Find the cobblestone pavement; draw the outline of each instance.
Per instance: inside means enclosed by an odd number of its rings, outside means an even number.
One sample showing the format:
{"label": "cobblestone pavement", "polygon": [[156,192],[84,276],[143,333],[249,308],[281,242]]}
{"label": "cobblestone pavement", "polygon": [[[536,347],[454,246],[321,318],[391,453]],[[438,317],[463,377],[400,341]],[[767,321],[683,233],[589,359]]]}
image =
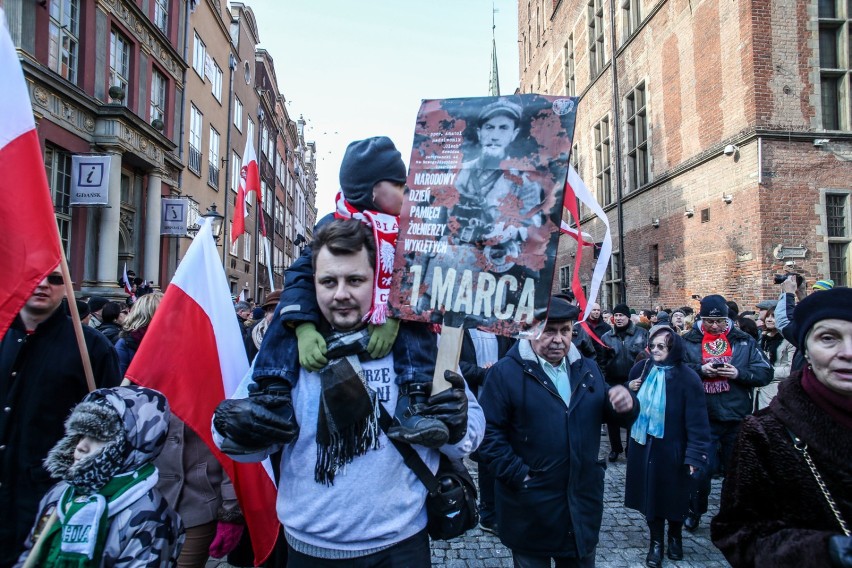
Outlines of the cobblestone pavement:
{"label": "cobblestone pavement", "polygon": [[[648,530],[643,516],[637,512],[623,507],[626,463],[623,454],[616,463],[608,463],[605,482],[604,511],[600,539],[597,549],[596,564],[597,568],[624,568],[643,567],[648,545]],[[434,567],[457,568],[494,568],[513,567],[511,553],[494,535],[475,528],[460,538],[449,541],[436,541],[432,543],[432,563]],[[708,514],[702,517],[701,524],[695,533],[683,532],[684,560],[678,562],[664,558],[664,566],[675,566],[679,568],[720,568],[729,566],[722,555],[711,543],[709,535],[709,520],[718,510],[721,481],[714,479]],[[605,459],[610,450],[607,436],[602,434],[601,458]],[[211,560],[207,568],[226,568],[228,564]],[[475,463],[468,462],[469,468],[476,477]]]}

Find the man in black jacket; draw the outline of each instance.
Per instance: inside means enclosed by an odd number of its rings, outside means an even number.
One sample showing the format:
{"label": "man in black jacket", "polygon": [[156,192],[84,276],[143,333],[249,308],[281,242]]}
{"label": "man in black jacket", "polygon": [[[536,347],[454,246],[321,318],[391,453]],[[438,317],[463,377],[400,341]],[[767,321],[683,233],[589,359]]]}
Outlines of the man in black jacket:
{"label": "man in black jacket", "polygon": [[720,452],[711,452],[707,473],[701,483],[699,490],[692,495],[689,513],[684,522],[684,527],[693,532],[700,524],[700,516],[707,511],[708,497],[711,490],[711,474],[720,462],[724,467],[730,459],[742,420],[753,411],[753,388],[765,386],[771,382],[774,372],[753,338],[733,325],[733,321],[728,316],[729,308],[723,296],[709,295],[701,299],[700,319],[684,337],[684,362],[697,373],[702,380],[706,398],[711,431],[711,447],[720,447]]}
{"label": "man in black jacket", "polygon": [[[54,483],[41,465],[49,450],[64,434],[63,424],[72,407],[84,397],[88,391],[71,319],[67,315],[62,304],[65,293],[62,273],[57,269],[39,283],[0,343],[0,465],[0,509],[4,516],[0,528],[0,567],[5,568],[14,564],[23,548],[23,544],[34,521],[40,499]],[[83,331],[97,387],[117,386],[120,382],[118,359],[112,344],[102,334],[84,325]]]}
{"label": "man in black jacket", "polygon": [[[635,363],[638,355],[646,348],[648,340],[648,331],[635,325],[630,319],[630,308],[625,304],[618,304],[613,310],[613,318],[614,328],[603,335],[602,340],[608,348],[601,350],[599,364],[605,376],[606,382],[611,385],[618,385],[623,384],[627,381],[630,370]],[[624,449],[621,439],[621,429],[617,424],[607,423],[611,451],[608,457],[610,462],[615,462]]]}

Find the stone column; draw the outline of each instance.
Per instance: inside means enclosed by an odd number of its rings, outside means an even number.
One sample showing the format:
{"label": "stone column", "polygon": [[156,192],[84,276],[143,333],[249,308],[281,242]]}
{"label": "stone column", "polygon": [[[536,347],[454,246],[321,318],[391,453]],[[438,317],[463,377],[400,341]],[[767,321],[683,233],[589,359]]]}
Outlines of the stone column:
{"label": "stone column", "polygon": [[110,165],[108,207],[100,209],[100,218],[98,240],[98,255],[96,277],[98,287],[117,287],[118,271],[118,263],[119,231],[121,207],[121,176],[122,154],[112,151],[108,153],[111,157]]}
{"label": "stone column", "polygon": [[144,267],[141,277],[149,281],[154,281],[157,286],[161,285],[160,273],[161,213],[161,202],[162,180],[161,173],[155,170],[148,173],[147,199],[145,223],[145,235],[144,242],[145,246]]}

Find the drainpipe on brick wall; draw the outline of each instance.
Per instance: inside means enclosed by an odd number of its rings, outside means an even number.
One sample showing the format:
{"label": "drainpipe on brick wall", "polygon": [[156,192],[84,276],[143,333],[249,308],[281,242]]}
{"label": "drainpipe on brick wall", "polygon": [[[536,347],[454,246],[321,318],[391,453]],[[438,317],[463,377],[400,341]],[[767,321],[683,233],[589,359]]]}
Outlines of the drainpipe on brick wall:
{"label": "drainpipe on brick wall", "polygon": [[615,9],[615,0],[609,0],[610,10],[610,30],[612,59],[611,64],[613,111],[614,126],[612,130],[614,139],[616,174],[617,211],[618,223],[619,261],[620,286],[621,290],[621,301],[627,304],[625,262],[624,233],[623,223],[624,219],[622,200],[622,167],[621,128],[619,105],[620,100],[616,56]]}

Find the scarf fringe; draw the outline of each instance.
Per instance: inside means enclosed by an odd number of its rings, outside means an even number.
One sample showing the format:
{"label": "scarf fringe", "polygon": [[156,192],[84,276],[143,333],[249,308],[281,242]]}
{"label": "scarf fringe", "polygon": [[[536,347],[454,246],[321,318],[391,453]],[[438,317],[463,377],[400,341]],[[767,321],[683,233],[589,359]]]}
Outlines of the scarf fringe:
{"label": "scarf fringe", "polygon": [[726,378],[721,380],[704,380],[703,382],[704,390],[706,394],[718,394],[730,391],[730,385]]}
{"label": "scarf fringe", "polygon": [[317,457],[315,469],[315,481],[327,485],[332,485],[337,472],[343,469],[357,457],[380,447],[378,415],[378,407],[379,401],[377,396],[370,396],[373,400],[373,411],[369,416],[341,432],[330,432],[330,441],[328,445],[317,444]]}
{"label": "scarf fringe", "polygon": [[388,307],[386,303],[381,303],[374,306],[369,319],[370,323],[374,325],[382,325],[386,322],[388,314]]}

